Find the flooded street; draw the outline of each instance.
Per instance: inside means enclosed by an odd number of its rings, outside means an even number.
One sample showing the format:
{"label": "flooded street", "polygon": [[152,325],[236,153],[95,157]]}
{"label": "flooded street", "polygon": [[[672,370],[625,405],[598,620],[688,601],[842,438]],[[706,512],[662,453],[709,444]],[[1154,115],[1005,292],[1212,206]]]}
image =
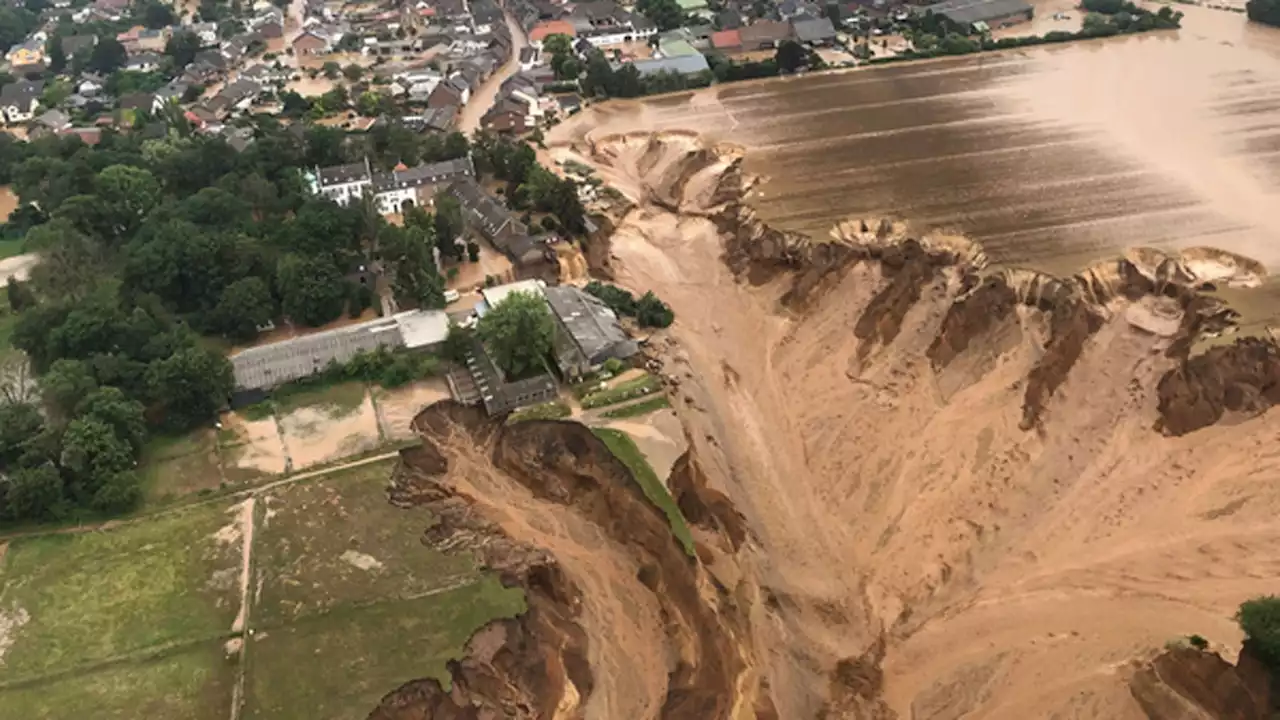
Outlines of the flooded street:
{"label": "flooded street", "polygon": [[764,178],[752,202],[771,224],[823,236],[836,220],[852,215],[894,214],[920,227],[956,230],[981,240],[991,260],[1065,274],[1136,244],[1175,248],[1209,244],[1257,258],[1276,270],[1280,263],[1280,161],[1280,31],[1248,24],[1242,15],[1180,5],[1187,15],[1178,31],[733,85],[631,104],[608,103],[556,131],[557,140],[593,127],[594,134],[637,129],[682,129],[702,132],[746,147],[746,170]]}

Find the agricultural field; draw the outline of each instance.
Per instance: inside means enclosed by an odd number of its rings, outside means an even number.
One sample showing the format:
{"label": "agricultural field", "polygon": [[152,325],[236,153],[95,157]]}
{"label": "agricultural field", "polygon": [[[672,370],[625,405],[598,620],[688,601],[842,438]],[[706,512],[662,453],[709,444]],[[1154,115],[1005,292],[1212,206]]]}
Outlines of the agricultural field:
{"label": "agricultural field", "polygon": [[242,546],[238,514],[224,504],[193,507],[110,530],[15,539],[5,547],[0,580],[0,717],[30,718],[137,717],[138,708],[154,708],[156,717],[225,718],[231,699],[210,702],[234,681],[234,664],[227,664],[222,644],[231,637],[241,600]]}
{"label": "agricultural field", "polygon": [[[382,696],[411,679],[446,676],[446,663],[460,654],[472,633],[491,620],[524,612],[523,595],[481,572],[468,554],[442,554],[423,545],[420,538],[432,520],[425,511],[395,508],[386,499],[386,484],[397,460],[392,458],[294,481],[236,501],[218,499],[94,531],[13,539],[0,552],[0,717],[59,720],[155,718],[298,718],[330,720],[363,718]],[[160,447],[176,458],[190,456],[190,446]],[[239,715],[231,715],[237,686],[244,687]]]}

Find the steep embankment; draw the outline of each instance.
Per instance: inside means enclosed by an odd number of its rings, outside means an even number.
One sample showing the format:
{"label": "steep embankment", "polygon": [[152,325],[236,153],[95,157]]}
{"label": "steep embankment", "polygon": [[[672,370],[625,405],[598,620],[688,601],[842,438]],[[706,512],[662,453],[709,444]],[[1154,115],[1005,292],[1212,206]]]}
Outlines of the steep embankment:
{"label": "steep embankment", "polygon": [[[737,685],[747,666],[737,638],[742,619],[697,564],[674,541],[666,518],[646,500],[627,470],[587,428],[572,422],[527,422],[506,428],[472,408],[440,403],[422,412],[414,421],[425,440],[424,448],[406,451],[391,494],[396,503],[426,506],[439,521],[426,534],[426,542],[441,548],[469,548],[479,553],[484,563],[527,591],[529,610],[523,617],[490,626],[472,639],[466,660],[452,668],[452,689],[445,693],[435,681],[415,681],[388,696],[371,717],[380,720],[408,718],[661,718],[697,720],[734,717]],[[709,505],[702,516],[709,522],[717,513]],[[698,495],[691,485],[686,503]]]}
{"label": "steep embankment", "polygon": [[1231,311],[1196,291],[1203,284],[1253,283],[1261,270],[1247,260],[1203,248],[1173,256],[1145,249],[1066,278],[988,267],[980,248],[952,236],[907,238],[904,228],[879,221],[844,223],[829,238],[811,239],[769,229],[754,216],[736,149],[708,150],[690,135],[602,137],[552,151],[590,163],[636,204],[617,224],[612,244],[618,281],[636,290],[654,290],[674,307],[679,321],[652,352],[678,384],[678,406],[706,487],[742,517],[740,550],[705,553],[708,567],[743,608],[745,651],[757,667],[739,687],[780,717],[1144,717],[1144,709],[1128,688],[1138,663],[1174,637],[1196,632],[1232,648],[1240,637],[1229,617],[1241,599],[1268,591],[1280,563],[1278,415],[1264,410],[1280,399],[1280,359],[1272,343],[1249,339],[1190,358],[1191,338],[1229,327]]}

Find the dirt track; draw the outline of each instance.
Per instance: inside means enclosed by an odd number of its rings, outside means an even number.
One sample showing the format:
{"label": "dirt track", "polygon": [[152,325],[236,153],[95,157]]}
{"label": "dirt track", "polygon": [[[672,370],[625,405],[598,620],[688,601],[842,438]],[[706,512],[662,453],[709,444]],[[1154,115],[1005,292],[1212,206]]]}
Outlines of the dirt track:
{"label": "dirt track", "polygon": [[[704,211],[733,155],[708,159],[688,135],[669,135],[655,145],[646,138],[608,138],[576,150],[642,206],[624,218],[612,241],[619,281],[635,291],[653,290],[673,306],[678,319],[662,358],[690,401],[675,402],[711,483],[745,515],[752,538],[740,557],[744,597],[755,584],[763,601],[752,609],[754,647],[779,717],[1145,717],[1127,687],[1134,666],[1173,638],[1199,632],[1230,654],[1241,638],[1230,617],[1242,599],[1271,591],[1280,563],[1280,493],[1269,479],[1280,475],[1280,414],[1256,415],[1269,401],[1225,411],[1216,424],[1178,437],[1161,435],[1160,382],[1178,365],[1173,339],[1137,329],[1126,317],[1124,297],[1104,298],[1080,328],[1032,306],[1054,307],[1042,278],[1012,278],[1019,302],[939,365],[928,358],[963,280],[948,270],[917,276],[915,293],[892,290],[902,275],[880,262],[843,261],[799,275],[739,257],[740,278],[725,263],[721,228]],[[884,633],[883,706],[851,691],[869,684],[848,668],[864,668]],[[833,254],[824,247],[787,248],[788,239],[767,237],[779,266],[796,267]],[[1097,268],[1087,277],[1101,287],[1122,281]]]}

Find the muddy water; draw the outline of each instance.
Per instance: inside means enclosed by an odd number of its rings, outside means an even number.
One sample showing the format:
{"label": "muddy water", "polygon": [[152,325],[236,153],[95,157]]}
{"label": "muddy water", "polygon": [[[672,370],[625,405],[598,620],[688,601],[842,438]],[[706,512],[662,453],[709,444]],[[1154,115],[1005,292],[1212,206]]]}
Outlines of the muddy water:
{"label": "muddy water", "polygon": [[[582,120],[599,130],[673,128],[702,131],[747,147],[746,169],[765,178],[753,203],[771,224],[824,236],[835,220],[851,215],[894,214],[921,226],[959,230],[981,240],[991,260],[1065,274],[1134,244],[1176,247],[1211,245],[1258,258],[1276,271],[1280,265],[1280,145],[1280,31],[1248,24],[1242,15],[1180,5],[1187,15],[1181,31],[712,88],[704,91],[628,105],[609,103]],[[1280,288],[1271,283],[1262,294],[1280,300]]]}

